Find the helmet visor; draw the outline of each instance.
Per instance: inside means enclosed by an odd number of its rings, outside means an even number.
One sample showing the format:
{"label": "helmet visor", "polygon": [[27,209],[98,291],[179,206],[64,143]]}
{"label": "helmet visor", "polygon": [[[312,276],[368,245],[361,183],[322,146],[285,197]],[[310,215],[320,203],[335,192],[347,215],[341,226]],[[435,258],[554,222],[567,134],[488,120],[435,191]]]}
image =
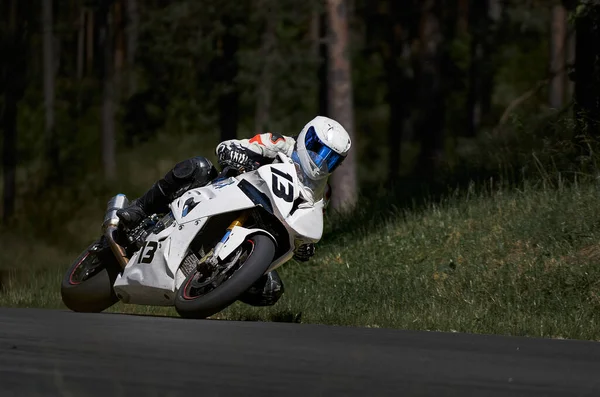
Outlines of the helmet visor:
{"label": "helmet visor", "polygon": [[319,169],[326,169],[326,172],[331,173],[344,161],[344,157],[337,153],[322,142],[318,137],[314,128],[315,127],[310,127],[306,133],[305,142],[306,149],[310,152],[314,152],[310,156],[312,160]]}

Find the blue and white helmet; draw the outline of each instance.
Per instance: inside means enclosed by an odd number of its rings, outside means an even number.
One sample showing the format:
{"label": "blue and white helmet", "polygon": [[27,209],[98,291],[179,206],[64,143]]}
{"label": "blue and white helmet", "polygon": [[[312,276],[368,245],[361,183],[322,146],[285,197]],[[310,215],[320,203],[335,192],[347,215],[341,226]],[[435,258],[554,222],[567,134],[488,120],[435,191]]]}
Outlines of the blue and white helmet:
{"label": "blue and white helmet", "polygon": [[351,147],[351,140],[349,134],[341,124],[330,118],[322,116],[317,116],[304,126],[297,139],[296,148],[297,160],[305,173],[310,179],[317,180],[328,177],[345,159]]}

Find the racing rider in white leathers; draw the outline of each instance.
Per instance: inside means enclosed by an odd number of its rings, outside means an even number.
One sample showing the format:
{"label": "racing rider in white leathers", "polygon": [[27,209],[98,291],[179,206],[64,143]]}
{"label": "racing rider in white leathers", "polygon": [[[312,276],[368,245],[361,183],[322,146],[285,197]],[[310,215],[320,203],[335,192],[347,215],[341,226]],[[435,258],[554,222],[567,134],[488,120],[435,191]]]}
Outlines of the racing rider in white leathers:
{"label": "racing rider in white leathers", "polygon": [[[351,148],[351,141],[349,135],[342,125],[330,118],[318,116],[306,124],[298,136],[294,137],[283,136],[275,133],[260,133],[249,139],[223,141],[215,148],[220,167],[230,166],[242,171],[251,171],[262,165],[270,163],[276,158],[278,152],[282,152],[293,158],[307,178],[305,185],[321,186],[325,189],[322,193],[326,205],[331,192],[326,180],[343,161]],[[149,190],[126,207],[116,212],[123,226],[127,229],[133,229],[150,214],[167,212],[169,203],[189,189],[207,185],[217,176],[218,172],[211,162],[204,157],[198,156],[179,162],[161,179],[154,184]],[[263,276],[239,299],[245,303],[256,306],[270,306],[278,301],[284,290],[283,283],[275,270]],[[294,258],[301,261],[308,261],[314,254],[315,248],[313,243],[298,246],[294,253]]]}

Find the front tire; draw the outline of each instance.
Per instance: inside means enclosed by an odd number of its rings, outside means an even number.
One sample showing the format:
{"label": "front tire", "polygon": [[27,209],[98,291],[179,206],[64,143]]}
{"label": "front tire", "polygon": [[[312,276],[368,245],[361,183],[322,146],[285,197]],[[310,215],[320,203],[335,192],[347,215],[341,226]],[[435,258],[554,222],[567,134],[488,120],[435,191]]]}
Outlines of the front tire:
{"label": "front tire", "polygon": [[250,237],[242,247],[242,253],[234,271],[224,282],[208,292],[204,293],[199,285],[202,274],[196,269],[191,272],[182,284],[177,293],[175,301],[175,307],[180,316],[186,318],[206,318],[221,311],[233,303],[258,279],[269,269],[275,254],[275,244],[270,237],[263,234],[257,234]]}
{"label": "front tire", "polygon": [[[77,312],[102,312],[115,304],[119,300],[113,289],[114,283],[121,269],[117,261],[104,238],[102,237],[93,243],[77,258],[64,275],[61,285],[61,294],[63,302],[70,310]],[[92,250],[95,246],[98,250]]]}

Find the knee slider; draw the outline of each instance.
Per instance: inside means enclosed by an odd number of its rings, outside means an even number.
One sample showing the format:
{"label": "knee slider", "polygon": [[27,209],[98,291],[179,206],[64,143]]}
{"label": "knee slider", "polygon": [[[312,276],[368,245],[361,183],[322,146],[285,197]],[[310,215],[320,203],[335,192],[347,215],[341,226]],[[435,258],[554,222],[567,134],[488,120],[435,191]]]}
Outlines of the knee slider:
{"label": "knee slider", "polygon": [[167,173],[164,178],[169,183],[181,184],[193,182],[195,184],[206,184],[218,174],[212,163],[208,159],[198,156],[180,162],[175,165],[172,170]]}
{"label": "knee slider", "polygon": [[174,179],[178,180],[187,181],[191,180],[194,175],[196,171],[197,165],[194,159],[187,159],[176,164],[173,168],[171,172]]}
{"label": "knee slider", "polygon": [[171,198],[176,197],[191,187],[197,187],[206,185],[217,175],[217,171],[209,160],[199,156],[193,158],[187,159],[176,164],[158,183],[163,193]]}
{"label": "knee slider", "polygon": [[201,156],[198,156],[191,159],[194,164],[194,174],[193,176],[194,184],[198,186],[203,186],[207,184],[216,177],[218,173],[211,161],[206,158]]}

